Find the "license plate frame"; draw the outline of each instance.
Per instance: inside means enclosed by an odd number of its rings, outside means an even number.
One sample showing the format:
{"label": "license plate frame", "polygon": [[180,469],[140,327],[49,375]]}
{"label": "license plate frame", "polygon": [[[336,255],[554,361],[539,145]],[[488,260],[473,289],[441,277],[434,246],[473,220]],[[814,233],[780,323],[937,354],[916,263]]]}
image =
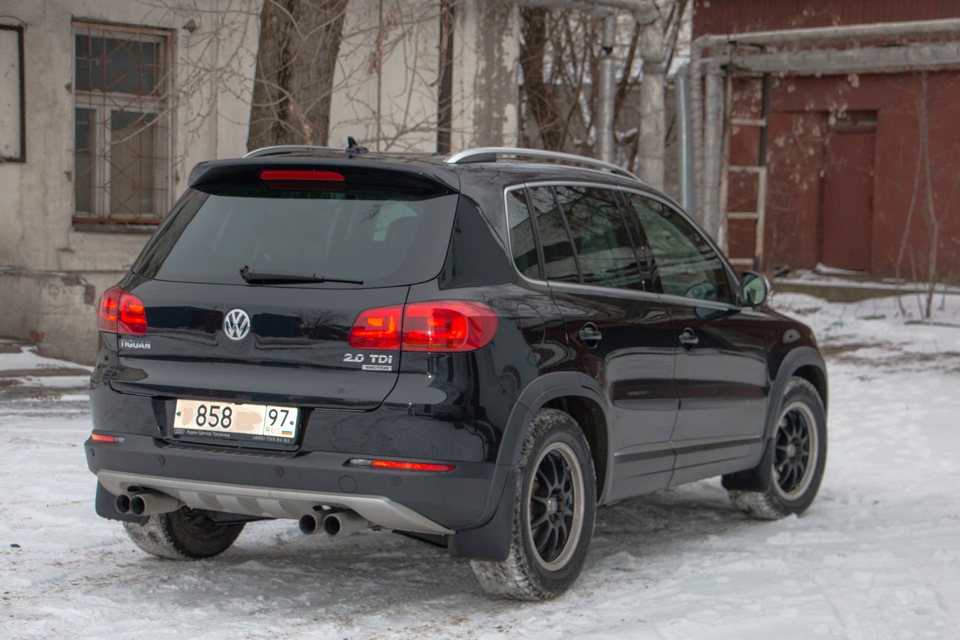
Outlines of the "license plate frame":
{"label": "license plate frame", "polygon": [[300,410],[295,407],[249,403],[237,403],[215,400],[176,399],[172,424],[173,437],[245,441],[275,445],[294,445],[298,439],[300,424]]}

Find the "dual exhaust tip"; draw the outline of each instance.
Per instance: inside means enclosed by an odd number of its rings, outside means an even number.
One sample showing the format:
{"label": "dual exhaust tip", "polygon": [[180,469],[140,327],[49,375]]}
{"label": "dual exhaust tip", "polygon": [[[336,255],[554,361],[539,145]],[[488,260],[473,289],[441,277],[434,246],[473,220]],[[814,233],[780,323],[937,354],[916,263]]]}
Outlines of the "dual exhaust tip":
{"label": "dual exhaust tip", "polygon": [[326,513],[306,514],[299,519],[299,528],[303,534],[310,535],[322,532],[332,536],[346,535],[358,532],[370,527],[371,523],[361,516],[351,511],[331,511]]}
{"label": "dual exhaust tip", "polygon": [[128,494],[120,494],[115,501],[116,510],[122,514],[131,514],[137,516],[148,516],[176,511],[185,505],[175,498],[165,494],[153,492],[139,492]]}
{"label": "dual exhaust tip", "polygon": [[[347,535],[361,531],[372,526],[369,521],[352,511],[334,510],[325,513],[309,514],[303,515],[299,520],[299,528],[303,534],[310,535],[322,532],[332,536]],[[115,502],[116,510],[122,514],[130,514],[143,517],[176,511],[183,507],[184,503],[166,494],[155,492],[138,492],[118,495]]]}

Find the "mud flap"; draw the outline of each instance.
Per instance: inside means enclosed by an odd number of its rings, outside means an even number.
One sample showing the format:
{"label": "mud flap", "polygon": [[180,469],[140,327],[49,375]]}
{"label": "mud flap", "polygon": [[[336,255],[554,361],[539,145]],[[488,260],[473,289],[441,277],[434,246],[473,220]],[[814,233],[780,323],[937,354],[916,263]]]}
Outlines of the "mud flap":
{"label": "mud flap", "polygon": [[513,517],[517,486],[517,471],[510,471],[507,476],[503,491],[496,512],[486,524],[478,528],[461,531],[450,537],[448,543],[448,551],[451,556],[503,562],[508,556],[513,533]]}
{"label": "mud flap", "polygon": [[722,476],[722,486],[728,490],[760,492],[766,491],[770,486],[772,474],[772,465],[775,448],[775,439],[767,439],[767,445],[762,458],[758,466],[754,468]]}

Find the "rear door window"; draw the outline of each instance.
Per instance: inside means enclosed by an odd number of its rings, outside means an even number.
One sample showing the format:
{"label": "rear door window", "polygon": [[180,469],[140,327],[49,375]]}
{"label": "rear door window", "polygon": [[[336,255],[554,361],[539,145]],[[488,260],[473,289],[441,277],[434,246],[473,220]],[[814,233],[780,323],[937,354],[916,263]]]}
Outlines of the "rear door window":
{"label": "rear door window", "polygon": [[644,284],[631,237],[620,209],[617,192],[611,189],[580,185],[535,186],[529,190],[532,205],[535,210],[538,235],[543,248],[544,264],[547,280],[582,283],[597,286],[643,290]]}
{"label": "rear door window", "polygon": [[389,286],[426,281],[437,275],[442,268],[453,224],[458,196],[446,190],[389,188],[389,184],[366,184],[335,190],[289,188],[273,189],[251,184],[215,185],[189,191],[133,268],[136,273],[161,280],[232,284],[246,284],[239,271],[245,268],[255,273],[311,277],[360,286]]}
{"label": "rear door window", "polygon": [[617,202],[617,193],[613,190],[593,187],[560,185],[556,187],[557,198],[562,208],[572,235],[583,282],[592,285],[643,290],[643,281],[631,240]]}

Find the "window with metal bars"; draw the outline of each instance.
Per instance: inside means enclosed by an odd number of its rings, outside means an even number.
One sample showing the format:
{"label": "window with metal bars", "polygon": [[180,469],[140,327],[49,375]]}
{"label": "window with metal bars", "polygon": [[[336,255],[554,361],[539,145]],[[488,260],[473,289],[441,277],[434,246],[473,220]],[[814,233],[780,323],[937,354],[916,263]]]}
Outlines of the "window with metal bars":
{"label": "window with metal bars", "polygon": [[75,204],[74,223],[79,225],[94,224],[151,225],[159,222],[168,205],[171,147],[169,78],[171,38],[167,31],[74,21],[75,58]]}

